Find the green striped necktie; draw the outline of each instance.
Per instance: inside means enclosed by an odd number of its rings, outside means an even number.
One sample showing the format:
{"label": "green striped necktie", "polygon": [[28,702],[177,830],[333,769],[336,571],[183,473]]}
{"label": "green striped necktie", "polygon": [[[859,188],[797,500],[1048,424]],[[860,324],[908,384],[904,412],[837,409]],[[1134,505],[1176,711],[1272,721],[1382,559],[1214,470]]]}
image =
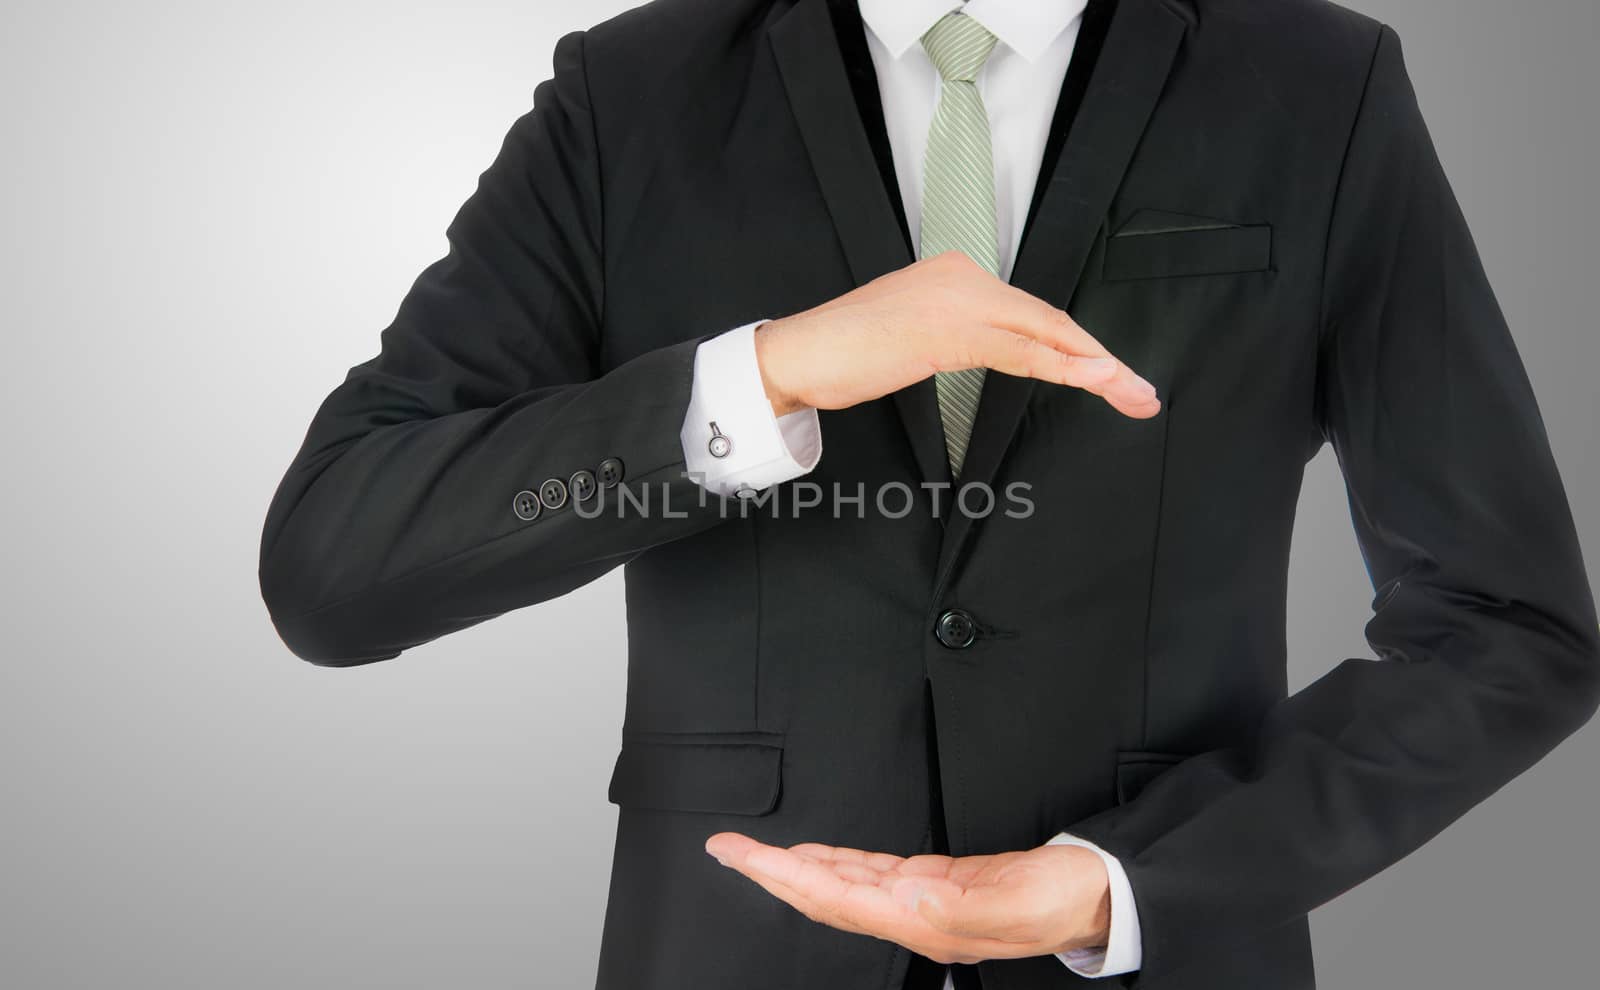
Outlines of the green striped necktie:
{"label": "green striped necktie", "polygon": [[[941,95],[930,126],[925,153],[919,256],[925,258],[957,248],[997,277],[999,273],[993,164],[989,121],[974,79],[996,44],[996,38],[976,20],[960,12],[947,13],[921,37],[921,43],[942,78]],[[976,413],[986,370],[981,368],[936,373],[935,382],[948,459],[954,477],[959,477]]]}

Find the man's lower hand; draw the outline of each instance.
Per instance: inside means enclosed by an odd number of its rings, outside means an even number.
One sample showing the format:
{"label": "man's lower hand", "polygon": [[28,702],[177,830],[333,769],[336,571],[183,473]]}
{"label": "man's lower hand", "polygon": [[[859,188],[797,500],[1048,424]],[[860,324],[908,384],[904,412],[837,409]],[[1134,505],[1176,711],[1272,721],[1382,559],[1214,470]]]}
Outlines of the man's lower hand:
{"label": "man's lower hand", "polygon": [[721,863],[741,873],[812,920],[839,929],[889,940],[940,963],[963,963],[1051,954],[1106,944],[1110,920],[1109,879],[1102,859],[1090,849],[1059,844],[997,855],[957,857],[922,855],[906,857],[807,842],[786,848],[767,845],[739,833],[721,832],[709,837],[705,849]]}

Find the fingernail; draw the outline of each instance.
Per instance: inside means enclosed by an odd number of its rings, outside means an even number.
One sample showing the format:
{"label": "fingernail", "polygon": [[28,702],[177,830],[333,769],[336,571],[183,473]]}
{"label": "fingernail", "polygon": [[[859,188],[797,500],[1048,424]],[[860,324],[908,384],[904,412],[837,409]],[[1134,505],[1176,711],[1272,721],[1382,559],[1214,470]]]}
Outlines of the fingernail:
{"label": "fingernail", "polygon": [[1141,376],[1135,375],[1135,379],[1141,389],[1149,396],[1153,397],[1157,394],[1157,390],[1153,384]]}
{"label": "fingernail", "polygon": [[1118,367],[1118,361],[1113,358],[1084,358],[1082,367],[1086,370],[1098,374],[1109,376],[1115,373]]}

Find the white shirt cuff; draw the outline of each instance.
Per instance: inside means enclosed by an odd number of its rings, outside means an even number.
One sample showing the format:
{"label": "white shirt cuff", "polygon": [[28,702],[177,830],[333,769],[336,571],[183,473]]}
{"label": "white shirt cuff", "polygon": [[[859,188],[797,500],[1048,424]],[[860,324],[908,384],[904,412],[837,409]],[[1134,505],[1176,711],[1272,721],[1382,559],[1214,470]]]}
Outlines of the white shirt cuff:
{"label": "white shirt cuff", "polygon": [[1119,860],[1090,841],[1062,833],[1049,840],[1048,845],[1073,845],[1089,849],[1100,856],[1109,874],[1110,920],[1106,946],[1070,950],[1056,955],[1067,967],[1080,976],[1095,978],[1118,975],[1139,969],[1142,963],[1142,945],[1139,921],[1131,885]]}
{"label": "white shirt cuff", "polygon": [[693,479],[720,496],[733,496],[741,490],[757,491],[808,473],[816,466],[822,451],[819,416],[814,407],[777,417],[763,387],[754,341],[755,329],[766,320],[758,320],[704,341],[696,349],[690,400],[680,434],[687,471]]}

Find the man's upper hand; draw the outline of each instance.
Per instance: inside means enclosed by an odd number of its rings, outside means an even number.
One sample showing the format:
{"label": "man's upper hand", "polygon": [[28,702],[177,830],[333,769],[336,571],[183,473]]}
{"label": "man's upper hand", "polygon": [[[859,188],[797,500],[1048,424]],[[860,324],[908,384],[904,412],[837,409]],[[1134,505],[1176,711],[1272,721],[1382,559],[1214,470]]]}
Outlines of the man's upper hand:
{"label": "man's upper hand", "polygon": [[885,395],[941,372],[980,367],[1091,391],[1131,418],[1150,418],[1161,409],[1155,388],[1111,354],[1064,311],[994,276],[960,251],[948,251],[890,272],[815,308],[763,324],[754,335],[763,384],[775,413],[781,416],[804,408],[841,409]]}

